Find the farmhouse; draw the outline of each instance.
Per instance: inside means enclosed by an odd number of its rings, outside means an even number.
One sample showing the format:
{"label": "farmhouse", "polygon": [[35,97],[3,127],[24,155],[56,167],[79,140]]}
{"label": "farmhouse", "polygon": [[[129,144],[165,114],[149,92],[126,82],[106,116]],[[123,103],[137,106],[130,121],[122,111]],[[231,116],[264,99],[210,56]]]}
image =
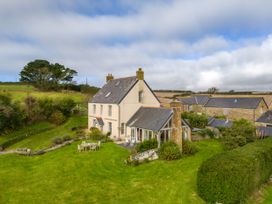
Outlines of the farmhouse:
{"label": "farmhouse", "polygon": [[215,98],[210,98],[204,106],[205,112],[207,115],[212,116],[221,116],[223,115],[227,117],[227,119],[232,120],[239,119],[243,118],[254,122],[258,118],[265,112],[269,109],[266,103],[262,97],[253,97],[243,98],[239,97],[233,98],[225,98],[213,97]]}
{"label": "farmhouse", "polygon": [[[124,140],[133,143],[140,142],[146,139],[156,138],[159,143],[170,140],[170,139],[181,144],[182,140],[182,130],[188,130],[187,126],[182,125],[182,121],[180,116],[182,111],[182,104],[178,101],[174,101],[170,103],[171,108],[162,108],[160,102],[144,79],[144,72],[140,67],[135,76],[122,78],[118,78],[114,79],[113,75],[109,74],[106,78],[106,83],[94,97],[89,101],[88,108],[88,128],[95,127],[99,129],[104,133],[109,133],[111,138],[115,140]],[[189,131],[183,134],[184,139],[185,138],[191,139]]]}

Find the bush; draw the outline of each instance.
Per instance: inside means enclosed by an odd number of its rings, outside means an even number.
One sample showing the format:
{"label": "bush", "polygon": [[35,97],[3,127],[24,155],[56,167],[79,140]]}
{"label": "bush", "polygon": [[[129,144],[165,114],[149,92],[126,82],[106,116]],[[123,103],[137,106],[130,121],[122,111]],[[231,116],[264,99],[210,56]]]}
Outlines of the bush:
{"label": "bush", "polygon": [[76,137],[85,137],[86,135],[85,131],[82,129],[78,129],[78,131],[77,129],[75,133]]}
{"label": "bush", "polygon": [[159,157],[164,160],[176,160],[181,158],[181,153],[180,149],[177,144],[173,143],[175,142],[169,141],[171,142],[167,142],[163,143],[159,151]]}
{"label": "bush", "polygon": [[53,144],[55,145],[62,144],[64,142],[63,138],[57,138],[59,137],[53,139]]}
{"label": "bush", "polygon": [[91,130],[89,134],[90,139],[92,140],[104,142],[110,142],[112,141],[108,136],[103,134],[99,129],[95,128],[91,128],[90,130]]}
{"label": "bush", "polygon": [[62,124],[65,120],[66,119],[64,115],[61,113],[63,112],[61,112],[57,110],[58,111],[53,112],[49,119],[50,122],[55,124],[58,125]]}
{"label": "bush", "polygon": [[198,149],[194,143],[186,140],[184,142],[183,140],[182,147],[182,154],[189,155],[193,155],[198,152]]}
{"label": "bush", "polygon": [[158,143],[156,139],[152,139],[150,140],[146,140],[142,142],[137,144],[135,148],[137,152],[143,152],[147,150],[154,149],[158,147]]}
{"label": "bush", "polygon": [[200,115],[196,113],[192,112],[185,112],[183,113],[182,113],[181,117],[185,119],[188,119],[189,122],[192,127],[197,128],[205,128],[207,126],[208,122],[208,117],[205,115],[204,114]]}
{"label": "bush", "polygon": [[71,137],[69,135],[65,135],[62,139],[64,140],[62,141],[67,141],[71,140]]}
{"label": "bush", "polygon": [[225,147],[225,149],[229,149],[228,150],[236,148],[240,146],[243,146],[248,143],[251,142],[255,141],[256,135],[256,129],[254,125],[250,122],[244,119],[240,119],[242,120],[234,121],[232,127],[226,129],[222,131],[222,142]]}
{"label": "bush", "polygon": [[225,204],[240,203],[244,202],[247,196],[257,189],[262,184],[267,181],[272,173],[272,138],[271,138],[255,142],[239,148],[216,155],[204,162],[198,170],[197,179],[197,186],[198,194],[206,201],[210,203],[220,202]]}
{"label": "bush", "polygon": [[201,130],[197,133],[201,136],[204,137],[208,137],[212,139],[215,137],[215,133],[210,129],[206,128]]}

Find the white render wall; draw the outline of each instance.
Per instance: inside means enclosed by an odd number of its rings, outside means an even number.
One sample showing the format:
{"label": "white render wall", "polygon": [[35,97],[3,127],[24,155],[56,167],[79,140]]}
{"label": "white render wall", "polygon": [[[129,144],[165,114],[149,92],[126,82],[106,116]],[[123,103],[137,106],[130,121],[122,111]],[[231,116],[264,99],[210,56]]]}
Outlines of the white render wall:
{"label": "white render wall", "polygon": [[[121,134],[120,127],[121,129],[121,122],[126,124],[136,111],[141,107],[160,107],[160,103],[153,94],[152,92],[147,86],[143,80],[139,80],[129,92],[121,102],[120,104],[111,104],[91,103],[88,104],[88,124],[89,130],[93,125],[93,120],[96,117],[101,117],[104,122],[103,133],[107,133],[109,128],[108,126],[108,122],[112,122],[112,131],[111,138],[114,139],[120,138],[124,140],[126,139],[130,139],[130,128],[125,126],[124,134]],[[143,91],[143,99],[142,103],[139,103],[139,91]],[[112,116],[108,116],[108,107],[110,104],[112,107]],[[93,113],[93,105],[96,104],[96,114]],[[100,111],[101,109],[101,105],[103,106],[103,110],[102,115]]]}
{"label": "white render wall", "polygon": [[[143,80],[139,80],[138,82],[130,91],[120,104],[120,124],[123,123],[127,123],[128,121],[135,113],[140,107],[160,107],[160,104],[152,92],[147,86]],[[130,128],[125,128],[125,134],[119,136],[123,139],[130,139],[130,132],[131,132]],[[143,91],[143,102],[139,103],[138,99],[139,95],[139,91]]]}
{"label": "white render wall", "polygon": [[[103,120],[104,121],[103,132],[104,133],[106,134],[109,130],[109,124],[107,123],[111,122],[112,124],[112,131],[111,138],[115,139],[116,138],[118,137],[118,127],[119,113],[119,108],[117,104],[107,104],[93,103],[89,103],[88,106],[88,126],[89,130],[92,126],[93,128],[93,119],[95,119],[97,117],[101,117]],[[109,105],[113,106],[112,107],[112,116],[109,116],[108,113]],[[96,105],[96,112],[94,115],[93,110],[93,105]],[[102,115],[101,113],[101,104],[103,107]],[[98,125],[97,128],[100,128]]]}

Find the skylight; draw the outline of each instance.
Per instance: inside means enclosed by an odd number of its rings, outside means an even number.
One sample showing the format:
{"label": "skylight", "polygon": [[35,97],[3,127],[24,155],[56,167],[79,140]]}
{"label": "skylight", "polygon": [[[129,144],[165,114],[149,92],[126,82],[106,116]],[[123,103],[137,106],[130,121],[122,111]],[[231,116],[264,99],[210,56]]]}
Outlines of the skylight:
{"label": "skylight", "polygon": [[117,81],[115,85],[116,86],[118,86],[120,83],[120,81]]}
{"label": "skylight", "polygon": [[108,92],[105,96],[106,97],[108,97],[111,93],[112,92]]}

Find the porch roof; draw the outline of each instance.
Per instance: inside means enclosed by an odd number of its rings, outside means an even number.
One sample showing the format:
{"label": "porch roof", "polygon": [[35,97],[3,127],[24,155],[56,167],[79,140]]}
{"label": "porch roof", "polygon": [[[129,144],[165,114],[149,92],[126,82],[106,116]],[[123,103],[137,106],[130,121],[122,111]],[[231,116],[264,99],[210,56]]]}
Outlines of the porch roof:
{"label": "porch roof", "polygon": [[138,109],[138,110],[130,119],[127,123],[127,126],[131,127],[135,127],[145,129],[154,131],[158,131],[162,129],[166,122],[169,120],[173,113],[172,109],[160,108],[142,107]]}
{"label": "porch roof", "polygon": [[98,117],[96,117],[96,119],[99,125],[102,126],[104,125],[104,122],[102,118]]}

